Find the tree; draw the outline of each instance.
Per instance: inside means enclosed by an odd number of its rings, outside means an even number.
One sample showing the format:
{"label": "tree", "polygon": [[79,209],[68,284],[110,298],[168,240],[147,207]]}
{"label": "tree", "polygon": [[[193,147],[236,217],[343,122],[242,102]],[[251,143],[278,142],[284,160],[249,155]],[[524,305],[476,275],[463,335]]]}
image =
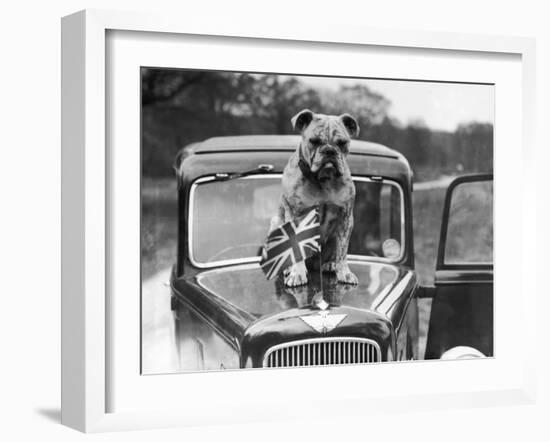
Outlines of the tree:
{"label": "tree", "polygon": [[366,131],[373,125],[381,124],[387,116],[391,102],[383,96],[373,91],[369,87],[359,84],[351,86],[342,86],[336,91],[327,90],[322,93],[322,107],[324,113],[333,114],[349,113],[356,118],[362,130]]}
{"label": "tree", "polygon": [[470,122],[468,123],[460,124],[457,128],[454,134],[454,141],[455,161],[462,164],[464,171],[468,172],[481,171],[493,171],[493,125],[489,123]]}
{"label": "tree", "polygon": [[145,68],[141,71],[142,89],[142,160],[144,176],[160,176],[172,174],[171,166],[176,153],[187,144],[215,136],[247,134],[288,134],[293,132],[290,119],[304,107],[317,112],[337,115],[347,112],[356,118],[360,126],[360,138],[385,144],[403,153],[419,177],[427,179],[442,172],[453,173],[460,164],[467,171],[492,170],[492,149],[493,143],[492,124],[474,123],[461,124],[454,133],[431,131],[422,120],[413,120],[405,127],[389,114],[391,101],[363,84],[341,86],[336,90],[312,88],[299,77],[283,75]]}
{"label": "tree", "polygon": [[142,87],[141,91],[142,105],[147,106],[159,103],[169,102],[185,90],[199,83],[204,76],[204,72],[200,71],[189,71],[162,69],[155,69],[143,68],[141,72],[141,81]]}
{"label": "tree", "polygon": [[422,119],[414,119],[409,122],[405,130],[405,136],[406,150],[404,153],[413,166],[425,166],[430,164],[431,131],[430,130]]}
{"label": "tree", "polygon": [[277,75],[265,75],[259,77],[253,85],[252,95],[250,101],[252,108],[252,114],[258,118],[271,122],[269,129],[271,133],[283,134],[292,132],[290,120],[296,113],[305,108],[320,109],[322,105],[321,100],[317,91],[304,85],[300,80],[295,77],[288,77]]}

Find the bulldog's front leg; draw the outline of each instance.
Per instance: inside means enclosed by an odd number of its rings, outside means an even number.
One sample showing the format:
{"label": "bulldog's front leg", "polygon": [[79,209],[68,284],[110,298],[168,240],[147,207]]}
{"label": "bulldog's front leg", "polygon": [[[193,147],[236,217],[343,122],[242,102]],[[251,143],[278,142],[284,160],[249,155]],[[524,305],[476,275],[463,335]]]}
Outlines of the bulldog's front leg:
{"label": "bulldog's front leg", "polygon": [[334,232],[335,238],[335,250],[334,259],[323,264],[322,270],[328,272],[335,273],[338,282],[346,284],[357,285],[358,283],[358,279],[349,268],[347,261],[347,255],[349,243],[353,226],[353,218],[352,205],[344,210],[344,215],[342,221],[338,225]]}
{"label": "bulldog's front leg", "polygon": [[[304,261],[303,261],[288,267],[283,273],[285,287],[296,287],[305,285],[308,281],[307,274],[307,269]],[[277,214],[271,220],[270,232],[271,231],[285,223],[297,218],[298,214],[297,213],[293,213],[285,197],[283,197]]]}
{"label": "bulldog's front leg", "polygon": [[338,264],[337,263],[336,275],[338,282],[346,284],[354,285],[358,285],[358,279],[354,273],[350,270],[345,257],[344,260]]}
{"label": "bulldog's front leg", "polygon": [[290,287],[294,287],[301,286],[307,284],[307,269],[304,261],[302,261],[293,265],[284,271],[284,280],[285,286]]}
{"label": "bulldog's front leg", "polygon": [[342,261],[338,262],[330,262],[324,263],[322,268],[324,272],[335,273],[338,282],[346,284],[354,285],[358,285],[358,279],[354,273],[349,269],[346,257]]}

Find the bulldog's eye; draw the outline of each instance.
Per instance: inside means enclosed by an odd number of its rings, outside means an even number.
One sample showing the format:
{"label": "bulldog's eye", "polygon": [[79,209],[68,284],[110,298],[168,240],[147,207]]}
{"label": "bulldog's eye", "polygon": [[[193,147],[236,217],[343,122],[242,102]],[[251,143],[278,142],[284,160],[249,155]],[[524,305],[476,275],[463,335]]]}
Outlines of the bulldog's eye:
{"label": "bulldog's eye", "polygon": [[345,140],[338,140],[337,139],[336,144],[340,149],[345,149],[347,146],[347,141]]}
{"label": "bulldog's eye", "polygon": [[316,147],[317,146],[321,145],[321,139],[317,137],[312,137],[314,138],[310,138],[310,141],[309,139],[311,145]]}

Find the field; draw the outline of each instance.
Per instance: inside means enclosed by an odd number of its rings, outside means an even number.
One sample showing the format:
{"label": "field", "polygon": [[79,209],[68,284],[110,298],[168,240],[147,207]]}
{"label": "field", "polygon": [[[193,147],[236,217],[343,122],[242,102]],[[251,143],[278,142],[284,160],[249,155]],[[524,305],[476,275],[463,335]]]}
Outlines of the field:
{"label": "field", "polygon": [[150,179],[144,178],[142,185],[141,253],[142,257],[142,276],[144,280],[167,268],[171,267],[175,262],[176,257],[177,231],[177,192],[175,179]]}
{"label": "field", "polygon": [[445,192],[447,186],[434,182],[432,186],[431,183],[423,183],[422,187],[418,186],[413,193],[413,215],[415,264],[419,277],[420,283],[424,285],[431,285],[434,280],[434,271],[442,217]]}
{"label": "field", "polygon": [[[417,188],[413,193],[413,215],[415,262],[420,284],[425,285],[432,285],[434,281],[434,272],[443,208],[446,186],[436,185],[432,186],[425,182],[423,188]],[[425,350],[431,307],[431,299],[418,299],[419,315],[419,349],[423,356]]]}

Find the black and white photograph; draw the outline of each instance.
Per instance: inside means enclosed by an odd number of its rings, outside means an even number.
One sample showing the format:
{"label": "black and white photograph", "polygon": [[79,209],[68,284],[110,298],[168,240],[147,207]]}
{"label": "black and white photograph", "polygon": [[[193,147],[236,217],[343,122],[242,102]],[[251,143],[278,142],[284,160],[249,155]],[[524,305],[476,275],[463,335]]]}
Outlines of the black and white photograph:
{"label": "black and white photograph", "polygon": [[393,79],[310,76],[281,73],[237,72],[141,67],[141,373],[145,375],[258,368],[313,367],[332,365],[493,357],[493,162],[494,84]]}
{"label": "black and white photograph", "polygon": [[2,407],[1,441],[84,441],[89,435],[103,441],[247,442],[380,440],[414,442],[524,439],[532,442],[549,440],[550,391],[547,313],[550,307],[547,285],[550,213],[548,194],[550,83],[550,29],[542,2],[464,1],[453,5],[432,0],[381,2],[346,0],[333,3],[282,1],[264,4],[249,0],[187,2],[110,0],[40,2],[26,0],[6,3],[2,16],[3,55],[3,228]]}

